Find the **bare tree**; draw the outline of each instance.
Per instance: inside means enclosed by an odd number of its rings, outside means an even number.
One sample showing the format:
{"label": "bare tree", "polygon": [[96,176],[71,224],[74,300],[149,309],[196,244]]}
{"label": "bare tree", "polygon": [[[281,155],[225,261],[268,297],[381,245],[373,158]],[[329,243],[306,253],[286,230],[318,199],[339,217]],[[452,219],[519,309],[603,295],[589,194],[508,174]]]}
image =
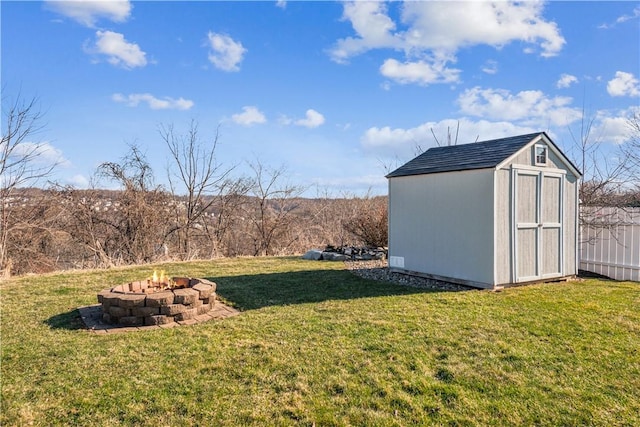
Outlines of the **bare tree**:
{"label": "bare tree", "polygon": [[591,228],[597,232],[581,234],[590,237],[583,243],[591,243],[600,238],[600,234],[606,230],[610,230],[620,225],[620,216],[617,209],[625,210],[628,205],[629,193],[637,171],[638,160],[634,156],[633,141],[628,145],[615,147],[616,152],[614,157],[607,149],[603,141],[594,131],[595,117],[588,115],[583,107],[581,120],[577,129],[568,128],[573,144],[569,152],[576,164],[583,174],[579,189],[579,195],[581,207],[579,214],[579,222],[582,228]]}
{"label": "bare tree", "polygon": [[116,194],[113,208],[107,213],[99,216],[98,222],[107,225],[108,231],[94,243],[96,249],[110,258],[111,262],[126,263],[144,263],[153,261],[158,255],[158,249],[164,245],[165,241],[169,204],[166,192],[159,186],[154,185],[152,169],[144,155],[136,145],[131,145],[129,152],[119,163],[113,162],[105,162],[100,165],[97,172],[98,176],[118,183],[121,187],[121,191]]}
{"label": "bare tree", "polygon": [[89,268],[111,267],[116,264],[116,253],[119,240],[115,231],[117,227],[113,218],[119,215],[115,210],[119,207],[110,198],[104,197],[106,191],[93,188],[83,190],[79,190],[72,187],[66,187],[60,189],[66,211],[64,219],[64,226],[77,244],[70,264],[74,264],[80,268],[91,267]]}
{"label": "bare tree", "polygon": [[206,233],[211,243],[211,257],[222,255],[230,256],[239,255],[237,249],[237,245],[232,242],[234,232],[242,228],[242,218],[240,214],[248,202],[247,195],[251,189],[253,183],[247,178],[243,178],[233,179],[229,178],[223,182],[218,186],[218,193],[214,198],[210,220],[204,223]]}
{"label": "bare tree", "polygon": [[[214,137],[209,141],[204,141],[200,138],[197,124],[193,119],[186,134],[181,136],[175,133],[173,125],[160,125],[159,132],[161,137],[169,149],[171,156],[171,162],[168,166],[168,177],[172,193],[175,200],[184,198],[184,202],[180,202],[181,209],[176,209],[175,224],[169,232],[177,236],[180,256],[184,259],[190,259],[198,254],[198,249],[193,247],[193,234],[207,232],[207,215],[211,213],[211,208],[220,199],[214,196],[222,195],[227,190],[231,189],[231,197],[222,200],[226,203],[232,201],[234,192],[241,189],[227,178],[234,168],[224,168],[218,164],[216,155],[219,133],[217,128]],[[220,231],[213,233],[217,238],[221,238]],[[229,208],[230,204],[225,204],[224,208]],[[220,223],[221,228],[225,225]]]}
{"label": "bare tree", "polygon": [[254,256],[273,255],[276,241],[280,241],[279,249],[284,251],[298,237],[287,233],[289,228],[292,223],[298,204],[297,198],[304,192],[305,188],[283,182],[286,178],[286,169],[282,167],[275,169],[268,168],[258,160],[249,165],[253,172],[253,184],[250,193],[254,196],[249,217],[252,225],[250,233],[253,242]]}
{"label": "bare tree", "polygon": [[[455,137],[452,136],[451,129],[448,125],[447,127],[446,144],[440,141],[434,132],[433,128],[429,128],[438,147],[443,146],[454,146],[458,144],[459,131],[460,127],[460,122],[458,119],[456,127]],[[478,142],[480,136],[478,134],[474,142]],[[424,150],[419,151],[416,155],[421,154]]]}
{"label": "bare tree", "polygon": [[42,120],[43,116],[38,107],[38,102],[36,97],[26,102],[19,96],[13,102],[3,98],[3,108],[2,137],[0,143],[0,275],[11,273],[11,258],[10,247],[11,234],[18,230],[22,232],[33,227],[46,228],[38,209],[24,210],[25,205],[33,206],[33,200],[27,202],[17,197],[17,193],[26,187],[34,187],[51,175],[57,164],[56,159],[47,159],[48,144],[32,140],[43,128]]}
{"label": "bare tree", "polygon": [[[460,124],[458,120],[456,130],[455,139],[452,139],[451,131],[449,126],[447,126],[447,137],[446,146],[448,146],[457,145],[459,133],[459,126]],[[430,130],[434,139],[436,142],[437,146],[441,146],[443,145],[437,137],[432,127],[431,126]]]}
{"label": "bare tree", "polygon": [[20,188],[13,193],[13,201],[10,207],[12,219],[10,223],[11,232],[6,241],[7,252],[9,256],[8,269],[11,274],[40,273],[53,271],[58,268],[60,257],[65,255],[66,248],[70,239],[69,233],[60,226],[60,221],[63,216],[63,208],[58,192],[52,189]]}
{"label": "bare tree", "polygon": [[298,215],[302,217],[302,226],[298,232],[301,237],[298,245],[299,251],[303,252],[311,248],[320,248],[328,244],[339,247],[351,244],[352,235],[341,225],[346,221],[350,220],[354,213],[354,201],[356,197],[346,191],[340,192],[337,197],[330,194],[326,188],[316,194],[315,198],[303,204],[301,211]]}
{"label": "bare tree", "polygon": [[583,178],[580,188],[580,200],[582,205],[589,206],[611,206],[615,204],[616,197],[624,187],[626,167],[624,160],[612,162],[604,152],[602,140],[598,136],[593,134],[593,128],[595,117],[588,117],[583,107],[582,117],[578,131],[569,128],[569,132],[573,141],[573,150],[578,166],[582,170]]}
{"label": "bare tree", "polygon": [[632,116],[627,119],[627,125],[629,133],[629,139],[619,147],[623,156],[627,157],[627,169],[629,173],[629,176],[635,186],[636,193],[640,192],[640,113],[635,112]]}

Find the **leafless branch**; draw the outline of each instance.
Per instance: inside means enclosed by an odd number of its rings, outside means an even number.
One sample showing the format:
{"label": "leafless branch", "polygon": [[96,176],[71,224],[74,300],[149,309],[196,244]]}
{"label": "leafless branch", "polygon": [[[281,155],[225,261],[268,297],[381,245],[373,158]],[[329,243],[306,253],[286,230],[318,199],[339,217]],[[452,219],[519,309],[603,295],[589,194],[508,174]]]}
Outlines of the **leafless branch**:
{"label": "leafless branch", "polygon": [[[216,153],[219,136],[219,126],[216,130],[215,135],[209,142],[202,141],[199,135],[198,123],[192,120],[185,136],[176,134],[173,125],[160,125],[159,134],[171,153],[171,162],[167,168],[167,173],[174,199],[184,197],[184,210],[176,210],[176,225],[169,231],[177,234],[181,256],[185,259],[190,259],[194,256],[192,240],[193,233],[199,229],[208,230],[210,225],[204,219],[207,214],[229,186],[229,176],[235,167],[223,169],[217,162]],[[177,184],[181,187],[179,191]],[[185,192],[180,194],[180,190]]]}

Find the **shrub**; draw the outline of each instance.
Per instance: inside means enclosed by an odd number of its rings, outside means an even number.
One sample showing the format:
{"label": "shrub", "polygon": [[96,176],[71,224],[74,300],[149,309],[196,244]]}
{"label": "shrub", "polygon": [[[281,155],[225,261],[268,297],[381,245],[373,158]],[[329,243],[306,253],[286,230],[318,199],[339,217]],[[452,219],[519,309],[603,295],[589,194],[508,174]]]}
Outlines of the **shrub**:
{"label": "shrub", "polygon": [[361,202],[357,208],[354,217],[344,222],[343,225],[344,229],[368,246],[375,247],[386,247],[388,244],[388,211],[386,202],[386,198],[378,197],[374,198],[369,198],[361,199]]}

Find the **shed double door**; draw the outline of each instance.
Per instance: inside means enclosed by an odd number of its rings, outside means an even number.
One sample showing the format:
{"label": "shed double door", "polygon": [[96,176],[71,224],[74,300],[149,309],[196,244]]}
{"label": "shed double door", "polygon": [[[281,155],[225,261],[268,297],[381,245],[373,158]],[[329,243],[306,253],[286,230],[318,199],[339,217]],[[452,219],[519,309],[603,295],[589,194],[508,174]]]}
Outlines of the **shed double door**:
{"label": "shed double door", "polygon": [[549,172],[542,170],[514,169],[512,185],[513,205],[512,215],[514,229],[512,233],[514,251],[513,270],[515,274],[514,282],[523,282],[563,276],[563,188],[564,178],[562,174]]}

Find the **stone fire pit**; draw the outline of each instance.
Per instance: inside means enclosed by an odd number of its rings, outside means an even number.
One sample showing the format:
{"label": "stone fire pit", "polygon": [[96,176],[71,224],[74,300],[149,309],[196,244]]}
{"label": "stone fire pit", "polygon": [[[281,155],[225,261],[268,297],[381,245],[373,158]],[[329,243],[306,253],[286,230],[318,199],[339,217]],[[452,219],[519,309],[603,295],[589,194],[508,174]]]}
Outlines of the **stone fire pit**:
{"label": "stone fire pit", "polygon": [[100,292],[97,297],[102,309],[102,320],[106,323],[123,326],[143,326],[162,325],[177,321],[184,321],[209,312],[214,308],[216,297],[216,284],[205,279],[182,277],[173,277],[157,282],[150,279],[120,285]]}

